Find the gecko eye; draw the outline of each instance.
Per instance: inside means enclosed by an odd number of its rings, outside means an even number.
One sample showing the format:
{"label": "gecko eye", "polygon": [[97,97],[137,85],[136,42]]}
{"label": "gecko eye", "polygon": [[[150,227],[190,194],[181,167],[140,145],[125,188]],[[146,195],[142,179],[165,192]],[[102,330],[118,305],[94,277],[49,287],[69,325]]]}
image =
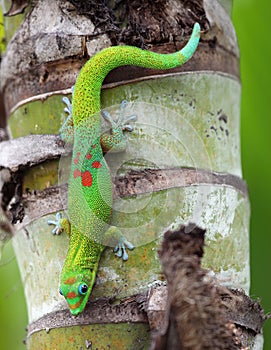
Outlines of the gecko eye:
{"label": "gecko eye", "polygon": [[88,290],[88,286],[85,284],[80,284],[78,288],[78,291],[80,295],[84,295],[86,294]]}
{"label": "gecko eye", "polygon": [[59,294],[63,296],[63,293],[61,289],[59,289]]}

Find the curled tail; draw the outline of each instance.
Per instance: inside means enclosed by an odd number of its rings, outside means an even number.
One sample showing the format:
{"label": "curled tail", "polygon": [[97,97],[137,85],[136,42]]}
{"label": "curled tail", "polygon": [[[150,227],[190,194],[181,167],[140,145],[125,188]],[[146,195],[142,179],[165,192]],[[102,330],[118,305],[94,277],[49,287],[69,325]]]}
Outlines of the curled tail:
{"label": "curled tail", "polygon": [[169,54],[160,54],[130,46],[118,46],[106,48],[91,58],[82,69],[76,82],[74,91],[72,112],[75,126],[83,120],[100,111],[100,94],[102,83],[107,74],[114,68],[126,65],[132,65],[146,68],[161,69],[168,69],[177,67],[188,61],[194,53],[198,45],[200,37],[200,25],[195,23],[191,36],[187,44],[179,51]]}

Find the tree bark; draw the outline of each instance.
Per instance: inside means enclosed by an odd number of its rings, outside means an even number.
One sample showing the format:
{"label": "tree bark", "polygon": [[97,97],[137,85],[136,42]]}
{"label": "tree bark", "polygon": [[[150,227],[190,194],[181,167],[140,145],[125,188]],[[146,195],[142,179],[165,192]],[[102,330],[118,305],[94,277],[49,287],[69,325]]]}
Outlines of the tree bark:
{"label": "tree bark", "polygon": [[[247,295],[249,291],[249,203],[246,186],[242,179],[239,142],[239,105],[240,93],[239,70],[239,54],[235,34],[229,16],[231,2],[206,1],[202,0],[186,1],[145,1],[143,5],[135,1],[120,1],[113,5],[103,1],[81,1],[38,1],[31,7],[10,43],[1,65],[1,82],[12,140],[2,142],[0,168],[8,174],[2,188],[3,207],[18,232],[12,237],[23,280],[28,310],[29,323],[27,339],[27,349],[107,348],[144,349],[149,348],[153,314],[152,307],[163,314],[158,305],[166,296],[162,293],[151,307],[150,293],[165,285],[165,280],[157,254],[164,232],[177,229],[183,224],[193,222],[206,231],[205,240],[206,244],[202,265],[216,277],[217,283],[231,289],[242,288]],[[112,249],[106,249],[101,261],[96,285],[85,312],[77,318],[71,317],[58,293],[58,276],[69,244],[66,236],[53,237],[46,223],[57,211],[66,210],[66,188],[65,179],[58,180],[58,168],[64,170],[69,153],[57,135],[63,120],[63,106],[61,97],[68,95],[83,64],[94,54],[106,46],[126,44],[165,53],[174,52],[185,44],[195,21],[200,23],[203,31],[200,45],[193,58],[182,67],[166,71],[159,71],[130,67],[122,67],[111,72],[104,82],[101,103],[113,115],[122,99],[130,100],[129,111],[138,117],[134,132],[129,135],[127,151],[123,154],[106,156],[115,186],[113,224],[121,226],[127,238],[137,246],[125,264],[112,257]],[[254,308],[260,320],[256,324],[242,316],[242,324],[230,314],[227,320],[249,329],[245,344],[261,342],[259,335],[264,317],[260,308]]]}

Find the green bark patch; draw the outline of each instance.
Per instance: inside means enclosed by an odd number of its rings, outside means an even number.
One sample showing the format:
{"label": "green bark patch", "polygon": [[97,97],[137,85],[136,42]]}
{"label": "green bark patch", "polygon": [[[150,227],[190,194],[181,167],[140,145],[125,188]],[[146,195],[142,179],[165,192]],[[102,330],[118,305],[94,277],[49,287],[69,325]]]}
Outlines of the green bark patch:
{"label": "green bark patch", "polygon": [[85,325],[62,328],[59,328],[46,331],[42,331],[35,333],[27,340],[28,349],[37,349],[41,350],[52,349],[64,350],[71,349],[77,350],[86,349],[95,349],[100,350],[104,349],[143,350],[149,348],[149,329],[147,324],[135,324],[122,323],[118,324],[103,324],[84,326]]}

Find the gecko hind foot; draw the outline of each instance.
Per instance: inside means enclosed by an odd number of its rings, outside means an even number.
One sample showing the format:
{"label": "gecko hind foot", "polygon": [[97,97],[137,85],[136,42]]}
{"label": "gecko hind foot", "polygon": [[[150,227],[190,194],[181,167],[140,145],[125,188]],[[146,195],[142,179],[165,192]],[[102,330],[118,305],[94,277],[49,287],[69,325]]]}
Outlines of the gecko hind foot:
{"label": "gecko hind foot", "polygon": [[113,118],[108,111],[102,111],[102,114],[103,118],[111,124],[113,130],[119,129],[123,131],[133,132],[133,126],[129,123],[134,123],[137,119],[137,115],[124,116],[125,109],[129,103],[125,100],[123,100],[120,105],[120,111],[118,119],[114,122]]}
{"label": "gecko hind foot", "polygon": [[62,98],[62,102],[67,106],[64,108],[64,112],[68,114],[68,116],[72,115],[72,103],[70,99],[69,98],[65,96],[65,97]]}
{"label": "gecko hind foot", "polygon": [[[67,106],[64,108],[64,112],[68,114],[68,117],[71,117],[72,113],[72,104],[71,99],[70,99],[66,96],[62,98],[62,102]],[[74,84],[71,88],[72,96],[73,98],[74,88]]]}
{"label": "gecko hind foot", "polygon": [[[62,98],[62,102],[67,106],[64,109],[64,111],[67,115],[67,117],[60,129],[59,132],[61,140],[68,144],[72,144],[73,142],[74,130],[72,112],[72,104],[71,99],[70,99],[66,96]],[[74,86],[71,87],[72,96],[73,96],[74,90]]]}
{"label": "gecko hind foot", "polygon": [[122,257],[122,260],[126,261],[127,259],[128,261],[128,254],[126,250],[126,246],[129,250],[133,250],[134,248],[133,244],[128,241],[122,236],[121,236],[119,240],[114,249],[115,255],[120,258]]}

